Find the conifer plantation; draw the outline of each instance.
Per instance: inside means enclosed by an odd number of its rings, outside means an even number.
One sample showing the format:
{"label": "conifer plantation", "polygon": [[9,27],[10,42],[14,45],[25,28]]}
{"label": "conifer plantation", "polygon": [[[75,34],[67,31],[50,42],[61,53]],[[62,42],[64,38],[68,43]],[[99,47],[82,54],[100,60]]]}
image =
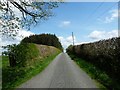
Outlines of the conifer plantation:
{"label": "conifer plantation", "polygon": [[44,45],[53,46],[61,50],[63,49],[61,44],[59,40],[56,36],[54,33],[54,35],[52,34],[41,34],[37,35],[32,35],[28,37],[26,37],[20,42],[23,43],[31,43],[40,44]]}

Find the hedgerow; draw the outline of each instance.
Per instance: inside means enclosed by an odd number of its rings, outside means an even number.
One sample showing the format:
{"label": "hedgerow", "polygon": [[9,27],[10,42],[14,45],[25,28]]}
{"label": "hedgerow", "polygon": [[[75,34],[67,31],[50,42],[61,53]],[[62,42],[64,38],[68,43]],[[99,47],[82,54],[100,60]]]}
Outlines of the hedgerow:
{"label": "hedgerow", "polygon": [[114,38],[106,40],[101,40],[93,43],[81,44],[82,45],[69,46],[67,49],[67,53],[70,54],[70,53],[76,55],[81,58],[82,58],[87,61],[91,63],[107,73],[114,81],[119,82],[120,82],[120,77],[117,76],[120,76],[120,37],[116,37],[118,38]]}

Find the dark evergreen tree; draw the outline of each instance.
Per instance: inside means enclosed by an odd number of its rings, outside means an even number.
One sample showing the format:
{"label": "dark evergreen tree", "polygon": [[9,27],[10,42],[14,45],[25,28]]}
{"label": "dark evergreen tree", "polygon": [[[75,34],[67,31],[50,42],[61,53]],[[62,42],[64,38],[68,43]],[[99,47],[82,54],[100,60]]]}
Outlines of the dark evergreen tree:
{"label": "dark evergreen tree", "polygon": [[23,43],[33,43],[40,44],[44,45],[53,46],[60,49],[61,51],[63,49],[61,44],[59,40],[55,34],[54,35],[52,34],[42,34],[38,35],[32,35],[28,37],[26,37],[20,42]]}

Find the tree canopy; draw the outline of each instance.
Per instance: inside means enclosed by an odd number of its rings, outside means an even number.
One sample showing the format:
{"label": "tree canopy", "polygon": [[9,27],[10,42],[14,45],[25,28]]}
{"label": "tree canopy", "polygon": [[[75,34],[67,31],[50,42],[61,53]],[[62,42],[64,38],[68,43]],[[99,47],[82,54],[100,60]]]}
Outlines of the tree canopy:
{"label": "tree canopy", "polygon": [[52,9],[56,8],[60,5],[58,4],[63,0],[56,0],[59,2],[44,2],[45,1],[41,2],[34,2],[34,0],[0,0],[0,33],[2,33],[4,35],[12,36],[16,36],[18,31],[21,29],[19,28],[25,28],[30,29],[31,24],[32,25],[36,25],[39,22],[43,20],[47,20],[47,19],[55,14],[52,13]]}
{"label": "tree canopy", "polygon": [[60,49],[61,51],[63,49],[61,44],[59,40],[56,36],[54,33],[54,35],[52,34],[41,34],[39,35],[32,35],[28,37],[26,37],[20,42],[23,43],[33,43],[46,45],[51,46],[53,46]]}

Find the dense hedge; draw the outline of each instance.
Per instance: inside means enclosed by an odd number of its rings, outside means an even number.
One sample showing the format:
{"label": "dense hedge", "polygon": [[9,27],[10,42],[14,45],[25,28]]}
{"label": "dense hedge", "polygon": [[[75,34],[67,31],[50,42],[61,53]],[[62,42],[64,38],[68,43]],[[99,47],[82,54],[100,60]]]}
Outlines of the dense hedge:
{"label": "dense hedge", "polygon": [[67,49],[67,53],[70,54],[70,53],[76,55],[93,64],[100,68],[102,70],[103,70],[113,79],[120,82],[120,77],[117,76],[120,76],[120,37],[116,38],[114,38],[106,40],[103,40],[92,43],[84,44],[73,46],[69,46]]}

